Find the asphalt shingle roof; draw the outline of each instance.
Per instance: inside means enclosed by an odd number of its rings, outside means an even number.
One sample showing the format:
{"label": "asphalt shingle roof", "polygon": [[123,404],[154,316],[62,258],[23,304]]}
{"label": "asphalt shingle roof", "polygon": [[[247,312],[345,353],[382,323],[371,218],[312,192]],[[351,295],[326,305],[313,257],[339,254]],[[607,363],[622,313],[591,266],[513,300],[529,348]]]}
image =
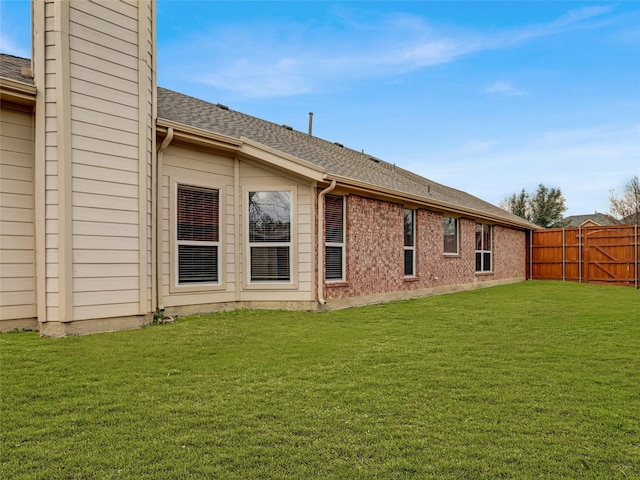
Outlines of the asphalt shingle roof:
{"label": "asphalt shingle roof", "polygon": [[26,77],[22,75],[22,67],[30,68],[31,64],[30,60],[28,59],[7,54],[0,54],[0,76],[32,85],[34,84],[34,79],[30,77]]}
{"label": "asphalt shingle roof", "polygon": [[466,210],[475,210],[510,223],[517,223],[526,227],[536,228],[519,217],[496,206],[462,191],[448,187],[361,152],[267,121],[167,89],[158,87],[158,117],[211,132],[237,138],[244,137],[324,168],[327,174],[349,178],[361,182],[446,203]]}
{"label": "asphalt shingle roof", "polygon": [[559,225],[566,228],[577,227],[588,221],[593,221],[599,225],[604,226],[621,225],[619,224],[623,223],[607,214],[597,213],[592,214],[582,215],[576,215],[567,217],[560,222],[559,221]]}
{"label": "asphalt shingle roof", "polygon": [[[239,139],[244,137],[311,163],[323,168],[327,174],[347,178],[375,186],[440,202],[465,210],[475,210],[497,219],[531,228],[536,228],[524,220],[496,206],[462,191],[445,186],[362,152],[264,120],[164,88],[158,87],[158,117],[207,131]],[[0,76],[33,85],[34,79],[22,75],[21,67],[30,67],[30,59],[0,53]]]}

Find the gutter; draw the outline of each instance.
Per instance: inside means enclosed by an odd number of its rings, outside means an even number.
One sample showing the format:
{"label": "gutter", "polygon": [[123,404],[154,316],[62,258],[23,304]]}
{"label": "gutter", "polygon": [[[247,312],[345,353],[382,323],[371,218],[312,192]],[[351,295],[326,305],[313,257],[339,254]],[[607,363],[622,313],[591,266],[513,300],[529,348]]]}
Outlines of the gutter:
{"label": "gutter", "polygon": [[3,102],[12,102],[20,104],[33,106],[35,104],[37,91],[35,85],[15,80],[5,77],[0,77],[0,97]]}
{"label": "gutter", "polygon": [[162,261],[163,257],[162,250],[162,228],[163,224],[162,213],[162,207],[163,203],[162,194],[163,160],[164,151],[168,148],[174,137],[174,131],[173,127],[168,127],[166,135],[161,144],[158,148],[156,158],[156,170],[155,181],[156,193],[153,198],[155,202],[155,207],[153,211],[155,215],[156,239],[155,245],[156,255],[156,283],[157,311],[164,311],[163,297],[162,270]]}
{"label": "gutter", "polygon": [[242,140],[232,137],[212,132],[184,124],[159,117],[157,120],[157,131],[161,132],[170,130],[174,131],[173,135],[176,140],[181,140],[190,143],[217,148],[229,151],[235,151],[243,144]]}
{"label": "gutter", "polygon": [[305,160],[244,137],[237,138],[213,132],[162,118],[157,119],[157,132],[164,133],[173,128],[174,140],[204,147],[231,152],[249,159],[255,159],[287,172],[292,172],[317,182],[324,181],[324,168]]}
{"label": "gutter", "polygon": [[327,179],[331,179],[340,182],[341,185],[363,192],[376,194],[379,196],[386,196],[401,202],[412,202],[423,206],[435,208],[444,211],[473,217],[477,219],[484,220],[507,226],[514,227],[525,230],[538,229],[539,227],[524,220],[521,222],[513,221],[471,208],[464,207],[446,202],[429,198],[422,196],[375,185],[350,178],[329,174]]}
{"label": "gutter", "polygon": [[324,237],[323,233],[324,213],[324,197],[336,187],[336,180],[332,180],[330,185],[319,193],[318,198],[317,237],[318,235],[317,266],[317,294],[318,302],[322,305],[326,304],[323,294],[323,287],[324,283],[323,279],[324,265]]}

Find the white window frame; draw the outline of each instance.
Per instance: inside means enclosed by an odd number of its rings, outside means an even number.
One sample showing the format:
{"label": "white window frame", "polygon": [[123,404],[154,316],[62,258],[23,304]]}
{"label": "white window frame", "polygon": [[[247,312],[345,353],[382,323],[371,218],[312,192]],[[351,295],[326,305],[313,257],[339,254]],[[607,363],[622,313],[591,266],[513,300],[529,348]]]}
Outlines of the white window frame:
{"label": "white window frame", "polygon": [[[325,210],[325,231],[321,233],[325,236],[325,272],[324,277],[326,283],[346,282],[346,197],[339,195],[325,195],[325,202],[327,196],[338,197],[342,199],[342,242],[330,242],[326,240],[326,207]],[[342,257],[341,265],[342,267],[341,278],[326,279],[326,251],[327,247],[340,248]]]}
{"label": "white window frame", "polygon": [[[479,274],[492,273],[493,271],[494,262],[492,250],[493,238],[493,226],[488,224],[476,223],[476,238],[474,239],[476,243],[476,248],[475,252],[476,256],[475,260],[476,266],[476,273]],[[485,254],[489,254],[490,258],[490,268],[485,270],[484,260]],[[484,236],[485,229],[488,229],[489,237],[489,244],[488,246],[484,244]],[[478,249],[477,240],[478,228],[480,228],[481,240],[480,250]],[[480,254],[480,270],[477,269],[477,255]]]}
{"label": "white window frame", "polygon": [[[411,215],[412,226],[411,224],[412,230],[411,236],[413,244],[408,246],[409,245],[404,245],[403,268],[404,278],[412,278],[416,276],[416,211],[417,210],[405,208],[403,212],[403,245],[404,243],[404,220],[408,211]],[[412,251],[412,272],[408,275],[405,270],[406,262],[405,264],[406,252]]]}
{"label": "white window frame", "polygon": [[[243,210],[245,217],[244,225],[246,242],[245,241],[246,263],[245,288],[271,289],[292,288],[297,288],[297,261],[295,261],[297,253],[296,248],[297,228],[296,215],[297,189],[291,186],[273,187],[256,186],[254,187],[245,187],[243,197],[245,204]],[[249,197],[250,192],[285,192],[289,193],[290,206],[290,234],[288,242],[250,242]],[[289,252],[289,280],[252,280],[251,252],[253,247],[287,247]]]}
{"label": "white window frame", "polygon": [[460,249],[460,233],[459,235],[460,223],[459,218],[456,217],[444,216],[443,221],[443,229],[446,224],[447,219],[455,220],[455,237],[456,241],[455,243],[456,249],[455,247],[455,252],[447,252],[445,248],[446,246],[446,231],[444,231],[443,240],[443,251],[445,255],[449,255],[453,256],[455,255],[459,255]]}
{"label": "white window frame", "polygon": [[[170,177],[171,190],[170,240],[170,249],[171,267],[169,271],[169,293],[183,293],[219,290],[224,288],[224,272],[222,268],[222,261],[224,254],[224,246],[222,242],[225,232],[222,220],[225,206],[224,197],[224,189],[219,186],[196,181],[190,178]],[[178,186],[201,188],[218,191],[218,242],[178,240]],[[217,282],[189,283],[179,283],[179,245],[192,245],[213,246],[217,247]]]}

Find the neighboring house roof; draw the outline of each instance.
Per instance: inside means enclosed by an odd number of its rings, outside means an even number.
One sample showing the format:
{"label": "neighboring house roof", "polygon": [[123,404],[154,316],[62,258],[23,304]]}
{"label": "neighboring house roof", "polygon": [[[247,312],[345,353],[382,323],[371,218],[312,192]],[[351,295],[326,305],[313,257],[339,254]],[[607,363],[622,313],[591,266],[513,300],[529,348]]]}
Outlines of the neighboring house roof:
{"label": "neighboring house roof", "polygon": [[350,149],[338,144],[280,125],[232,110],[224,106],[214,104],[167,89],[158,87],[158,117],[174,122],[214,133],[239,139],[243,137],[319,166],[323,168],[328,177],[345,178],[386,189],[423,198],[425,202],[434,201],[471,212],[479,212],[499,221],[525,228],[540,228],[523,219],[498,207],[462,191],[445,186],[420,176],[365,153]]}
{"label": "neighboring house roof", "polygon": [[0,54],[0,76],[16,81],[29,84],[34,85],[34,78],[22,75],[22,68],[31,68],[31,61],[28,59],[7,54]]}
{"label": "neighboring house roof", "polygon": [[578,227],[588,223],[595,224],[601,226],[619,225],[621,222],[607,214],[599,213],[593,213],[595,214],[568,216],[558,224],[559,227],[572,228]]}

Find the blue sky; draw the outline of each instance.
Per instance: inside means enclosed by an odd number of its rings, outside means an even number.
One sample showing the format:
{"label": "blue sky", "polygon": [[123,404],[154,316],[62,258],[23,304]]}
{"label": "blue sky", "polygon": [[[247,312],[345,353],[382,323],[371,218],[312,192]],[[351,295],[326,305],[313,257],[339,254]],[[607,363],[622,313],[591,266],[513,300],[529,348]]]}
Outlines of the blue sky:
{"label": "blue sky", "polygon": [[[633,175],[640,175],[640,2],[563,2],[409,1],[405,2],[327,1],[272,2],[159,0],[157,4],[158,84],[194,96],[306,132],[309,112],[314,112],[314,135],[369,153],[451,187],[461,189],[496,204],[524,188],[532,192],[539,183],[562,189],[570,215],[609,211],[609,190],[620,195]],[[0,0],[0,51],[29,56],[29,1]]]}

